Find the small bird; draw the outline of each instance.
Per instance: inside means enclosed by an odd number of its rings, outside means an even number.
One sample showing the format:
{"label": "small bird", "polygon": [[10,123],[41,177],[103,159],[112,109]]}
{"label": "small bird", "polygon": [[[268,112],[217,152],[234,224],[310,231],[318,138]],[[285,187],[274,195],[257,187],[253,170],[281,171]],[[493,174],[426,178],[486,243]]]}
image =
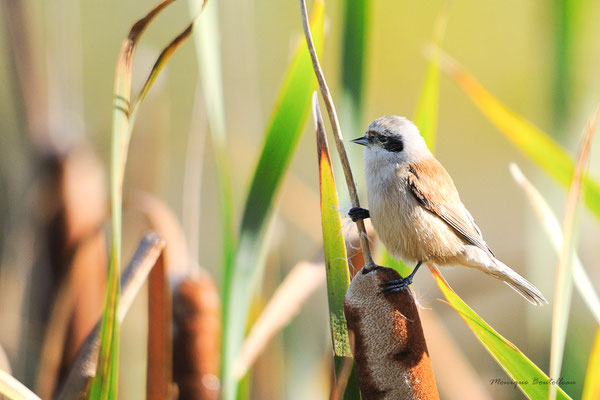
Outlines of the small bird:
{"label": "small bird", "polygon": [[391,255],[409,262],[416,262],[416,266],[410,275],[401,279],[382,283],[382,293],[390,293],[402,290],[410,284],[417,270],[423,262],[431,262],[439,266],[461,265],[478,269],[504,282],[534,305],[541,305],[548,302],[537,288],[506,265],[497,259],[484,240],[481,232],[470,213],[461,201],[453,180],[441,164],[433,156],[416,126],[406,118],[395,116],[384,116],[371,123],[365,135],[351,141],[365,147],[363,152],[368,199],[370,210],[357,207],[350,209],[349,215],[355,223],[358,219],[371,218],[373,225],[381,240]]}

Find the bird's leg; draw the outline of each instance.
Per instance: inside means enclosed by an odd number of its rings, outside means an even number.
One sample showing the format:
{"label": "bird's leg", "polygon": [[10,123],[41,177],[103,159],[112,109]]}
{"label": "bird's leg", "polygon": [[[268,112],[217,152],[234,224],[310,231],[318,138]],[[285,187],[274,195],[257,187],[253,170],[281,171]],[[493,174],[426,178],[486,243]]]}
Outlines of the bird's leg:
{"label": "bird's leg", "polygon": [[373,271],[384,268],[383,266],[380,266],[374,263],[367,265],[365,265],[361,270],[362,274],[367,274]]}
{"label": "bird's leg", "polygon": [[380,290],[379,294],[387,294],[397,292],[402,290],[408,287],[412,282],[414,276],[423,262],[419,261],[411,273],[407,277],[396,280],[386,281],[388,282],[383,282],[379,285],[382,289]]}
{"label": "bird's leg", "polygon": [[366,219],[370,217],[369,210],[359,207],[354,207],[349,210],[348,215],[352,220],[354,222],[355,222],[360,219]]}
{"label": "bird's leg", "polygon": [[[352,221],[356,222],[360,219],[365,219],[370,217],[369,210],[359,207],[354,207],[349,210],[348,214]],[[364,266],[361,270],[362,274],[367,274],[373,271],[383,268],[383,267],[378,265],[373,262],[370,264]]]}

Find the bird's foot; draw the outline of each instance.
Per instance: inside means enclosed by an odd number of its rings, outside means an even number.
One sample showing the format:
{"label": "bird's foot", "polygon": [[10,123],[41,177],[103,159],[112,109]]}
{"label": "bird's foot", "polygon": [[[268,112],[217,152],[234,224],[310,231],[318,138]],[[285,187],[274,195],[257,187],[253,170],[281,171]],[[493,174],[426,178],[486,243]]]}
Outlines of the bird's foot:
{"label": "bird's foot", "polygon": [[377,293],[380,294],[387,295],[393,293],[401,291],[407,288],[412,282],[412,276],[408,276],[408,277],[395,280],[392,280],[380,283],[379,285],[382,289]]}
{"label": "bird's foot", "polygon": [[377,293],[385,295],[401,291],[407,288],[412,282],[414,276],[423,262],[419,261],[411,273],[406,277],[395,280],[392,280],[380,283],[379,285],[382,289]]}
{"label": "bird's foot", "polygon": [[348,215],[352,220],[354,222],[358,221],[360,219],[366,219],[370,217],[369,210],[359,207],[354,207],[349,210]]}

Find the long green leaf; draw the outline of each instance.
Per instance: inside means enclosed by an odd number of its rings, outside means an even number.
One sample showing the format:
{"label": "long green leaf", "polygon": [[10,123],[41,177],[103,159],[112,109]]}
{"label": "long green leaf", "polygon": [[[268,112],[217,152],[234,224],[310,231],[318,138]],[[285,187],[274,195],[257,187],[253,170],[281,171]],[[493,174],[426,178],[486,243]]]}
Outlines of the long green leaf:
{"label": "long green leaf", "polygon": [[133,25],[127,38],[122,45],[115,73],[114,101],[111,146],[110,198],[112,214],[112,239],[106,302],[103,314],[100,335],[100,345],[97,372],[92,382],[89,395],[89,399],[117,399],[119,339],[120,324],[116,317],[120,294],[120,279],[122,216],[122,187],[129,144],[137,110],[159,73],[175,50],[189,35],[197,18],[164,49],[153,67],[140,95],[135,102],[131,102],[131,85],[133,61],[137,44],[147,27],[158,14],[175,0],[164,0]]}
{"label": "long green leaf", "polygon": [[[442,44],[446,29],[450,5],[449,1],[445,1],[444,5],[437,18],[434,26],[433,41],[436,47],[428,64],[426,76],[422,88],[419,101],[415,113],[414,121],[425,140],[430,150],[434,152],[435,144],[439,97],[439,91],[440,71],[439,66],[441,54],[437,51]],[[394,269],[402,276],[406,276],[411,272],[412,268],[405,265],[403,261],[392,258],[384,248],[381,258],[383,265]]]}
{"label": "long green leaf", "polygon": [[559,137],[564,135],[563,129],[567,125],[573,99],[573,70],[574,58],[578,27],[578,16],[581,6],[585,2],[569,0],[555,0],[550,2],[551,12],[553,21],[552,28],[554,28],[554,38],[550,42],[554,47],[554,63],[551,77],[553,86],[552,91],[553,111],[552,109],[553,126],[555,137]]}
{"label": "long green leaf", "polygon": [[435,22],[433,37],[434,49],[428,64],[427,71],[417,108],[415,114],[414,121],[432,153],[435,151],[437,121],[439,98],[439,92],[440,70],[439,66],[441,54],[438,50],[442,45],[446,30],[448,20],[450,4],[449,0],[446,0]]}
{"label": "long green leaf", "polygon": [[341,222],[338,199],[327,142],[321,118],[316,116],[315,120],[317,135],[317,147],[319,167],[320,204],[327,283],[327,288],[329,304],[333,349],[336,357],[352,357],[344,311],[344,302],[345,294],[350,283],[349,271],[345,241],[342,232]]}
{"label": "long green leaf", "polygon": [[590,354],[582,396],[582,400],[596,400],[600,398],[600,327],[596,332],[594,343]]}
{"label": "long green leaf", "polygon": [[[320,202],[326,272],[327,290],[329,306],[330,327],[334,354],[336,380],[341,378],[344,366],[353,362],[344,309],[345,295],[350,283],[349,267],[347,259],[346,244],[342,232],[338,198],[325,131],[319,108],[316,91],[313,96],[313,116],[316,130],[319,171]],[[350,373],[344,394],[345,399],[359,399],[360,397],[355,373]]]}
{"label": "long green leaf", "polygon": [[[221,375],[223,382],[227,380],[226,376],[231,377],[231,358],[235,354],[228,354],[229,349],[226,336],[229,331],[228,327],[232,284],[237,240],[235,232],[232,187],[226,136],[226,121],[221,58],[219,23],[218,2],[211,2],[206,7],[200,27],[193,36],[201,83],[206,102],[206,109],[207,117],[216,167],[220,207],[219,211],[221,235],[222,273],[221,279],[222,293],[223,326],[222,331],[225,338],[221,351],[222,356]],[[191,16],[196,14],[197,5],[195,0],[187,0]]]}
{"label": "long green leaf", "polygon": [[[369,46],[370,26],[372,3],[368,0],[343,0],[340,5],[342,14],[341,55],[339,66],[340,89],[339,102],[339,121],[345,132],[359,132],[365,127],[362,127],[364,111],[364,93]],[[358,145],[346,149],[351,162],[360,162],[362,153]],[[364,174],[357,174],[354,178],[358,186],[364,186]],[[339,175],[343,173],[342,166],[338,163],[334,163],[334,174]],[[348,201],[347,193],[342,193],[342,204]]]}
{"label": "long green leaf", "polygon": [[0,369],[0,398],[5,398],[8,400],[39,400],[41,399],[20,382],[13,377],[8,373]]}
{"label": "long green leaf", "polygon": [[[563,219],[562,231],[563,235],[563,242],[559,256],[557,268],[553,307],[550,361],[550,378],[555,379],[560,378],[571,300],[573,276],[572,271],[577,242],[578,212],[578,207],[582,183],[582,178],[587,161],[600,110],[599,106],[587,126],[584,135],[583,141],[580,148],[573,179],[568,192]],[[553,385],[548,396],[550,400],[554,399],[556,387]]]}
{"label": "long green leaf", "polygon": [[[310,109],[310,96],[316,86],[310,58],[304,41],[302,41],[289,68],[278,98],[271,121],[267,129],[261,154],[254,172],[244,209],[232,280],[229,292],[223,294],[229,298],[225,303],[224,315],[226,328],[224,345],[223,374],[224,395],[226,399],[234,399],[236,394],[236,380],[233,374],[233,364],[240,350],[245,330],[249,305],[256,286],[262,277],[264,266],[264,243],[266,227],[273,209],[274,198],[301,134]],[[324,5],[321,1],[314,2],[311,23],[319,48],[323,46]]]}
{"label": "long green leaf", "polygon": [[[546,399],[548,395],[550,386],[557,386],[549,383],[550,379],[513,344],[502,336],[473,311],[452,289],[441,275],[437,268],[429,264],[428,265],[438,285],[448,302],[464,320],[479,340],[525,395],[530,399]],[[559,386],[558,393],[558,399],[568,399],[570,398]]]}
{"label": "long green leaf", "polygon": [[[198,63],[200,79],[206,101],[206,110],[216,166],[219,195],[220,213],[219,211],[222,246],[222,264],[223,308],[225,312],[229,309],[228,304],[230,287],[237,239],[235,233],[234,223],[233,200],[226,139],[226,124],[222,74],[218,8],[219,2],[213,1],[206,6],[199,29],[194,33],[193,37]],[[198,0],[188,0],[190,15],[197,15]],[[227,318],[223,318],[223,323],[227,323]]]}
{"label": "long green leaf", "polygon": [[[545,133],[523,118],[511,111],[490,93],[472,76],[461,66],[447,54],[443,54],[440,65],[444,73],[451,77],[483,113],[507,138],[511,143],[532,160],[565,188],[569,186],[574,172],[574,162],[564,149],[555,142]],[[600,183],[585,174],[583,178],[583,197],[588,208],[600,219]]]}
{"label": "long green leaf", "polygon": [[[563,236],[560,225],[550,206],[539,192],[533,185],[524,175],[516,164],[510,164],[510,170],[513,178],[525,193],[538,219],[542,224],[547,235],[558,254],[563,244]],[[599,325],[600,323],[600,299],[588,275],[579,258],[576,254],[573,260],[573,277],[574,283],[580,294]]]}
{"label": "long green leaf", "polygon": [[365,71],[368,48],[367,44],[368,40],[370,9],[370,2],[367,0],[345,0],[343,5],[344,15],[344,19],[342,39],[342,52],[341,75],[342,89],[351,97],[353,105],[353,111],[358,112],[362,109],[362,105]]}
{"label": "long green leaf", "polygon": [[369,22],[371,13],[371,3],[367,0],[344,0],[342,7],[343,11],[342,54],[340,66],[341,86],[341,114],[347,131],[356,132],[361,121],[366,61],[368,57]]}

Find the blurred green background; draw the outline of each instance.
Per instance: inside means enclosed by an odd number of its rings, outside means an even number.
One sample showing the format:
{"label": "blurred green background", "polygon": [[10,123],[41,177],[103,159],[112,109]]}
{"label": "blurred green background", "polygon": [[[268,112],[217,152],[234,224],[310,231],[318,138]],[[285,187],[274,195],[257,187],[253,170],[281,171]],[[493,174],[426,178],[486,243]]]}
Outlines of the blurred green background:
{"label": "blurred green background", "polygon": [[[452,0],[444,47],[507,106],[555,137],[574,157],[584,123],[598,100],[600,56],[600,3],[595,1],[489,1]],[[48,116],[40,115],[59,144],[90,146],[107,169],[114,67],[119,48],[132,23],[154,5],[154,0],[86,2],[67,0],[23,2],[36,73],[42,83],[37,97],[48,106]],[[537,286],[552,303],[556,257],[524,197],[509,175],[508,163],[515,160],[552,203],[556,214],[561,216],[565,193],[506,141],[455,84],[442,75],[436,154],[454,179],[464,201],[497,256]],[[232,174],[237,227],[249,180],[281,81],[302,33],[298,1],[224,0],[209,4],[219,9],[228,152]],[[23,114],[11,58],[19,55],[11,51],[7,40],[0,40],[0,223],[2,227],[0,255],[0,341],[11,359],[16,376],[25,379],[27,369],[17,357],[21,329],[36,329],[36,323],[25,311],[27,280],[39,278],[30,274],[30,252],[36,243],[15,243],[12,234],[28,221],[28,214],[45,204],[29,204],[35,167],[30,145],[23,132]],[[161,197],[187,228],[189,222],[182,215],[185,157],[192,118],[197,72],[196,56],[191,42],[184,45],[167,66],[140,113],[131,146],[124,190],[143,190]],[[360,127],[352,131],[341,125],[346,140],[359,136],[370,121],[387,113],[413,117],[427,64],[422,52],[432,36],[433,25],[443,2],[370,1],[364,96]],[[323,286],[289,327],[273,341],[255,369],[252,398],[269,399],[325,398],[328,392],[330,339],[326,311],[326,294]],[[288,270],[300,260],[312,259],[322,251],[314,132],[309,122],[279,194],[271,249],[262,291],[267,300]],[[534,308],[501,283],[473,270],[446,268],[441,272],[470,306],[546,371],[549,357],[551,307]],[[523,394],[511,386],[489,385],[491,379],[506,376],[452,309],[437,300],[441,295],[427,271],[420,271],[413,287],[424,313],[435,309],[493,399],[519,399]],[[220,237],[215,162],[210,146],[206,146],[203,163],[198,260],[220,281]],[[596,323],[574,291],[562,377],[577,384],[563,387],[574,398],[579,398]],[[128,316],[123,327],[121,398],[143,398],[144,358],[144,300],[143,295]],[[140,46],[134,72],[134,89],[140,86],[159,50],[190,20],[186,2],[170,7],[150,28]],[[321,61],[336,103],[340,101],[342,1],[326,1],[326,41]],[[579,254],[593,281],[598,283],[597,255],[598,225],[586,210],[582,214]],[[124,260],[128,260],[139,237],[135,222],[128,223],[126,214]],[[359,149],[348,146],[362,201],[366,202]],[[600,176],[597,138],[592,146],[590,174]],[[346,211],[351,205],[340,184],[341,208]]]}

